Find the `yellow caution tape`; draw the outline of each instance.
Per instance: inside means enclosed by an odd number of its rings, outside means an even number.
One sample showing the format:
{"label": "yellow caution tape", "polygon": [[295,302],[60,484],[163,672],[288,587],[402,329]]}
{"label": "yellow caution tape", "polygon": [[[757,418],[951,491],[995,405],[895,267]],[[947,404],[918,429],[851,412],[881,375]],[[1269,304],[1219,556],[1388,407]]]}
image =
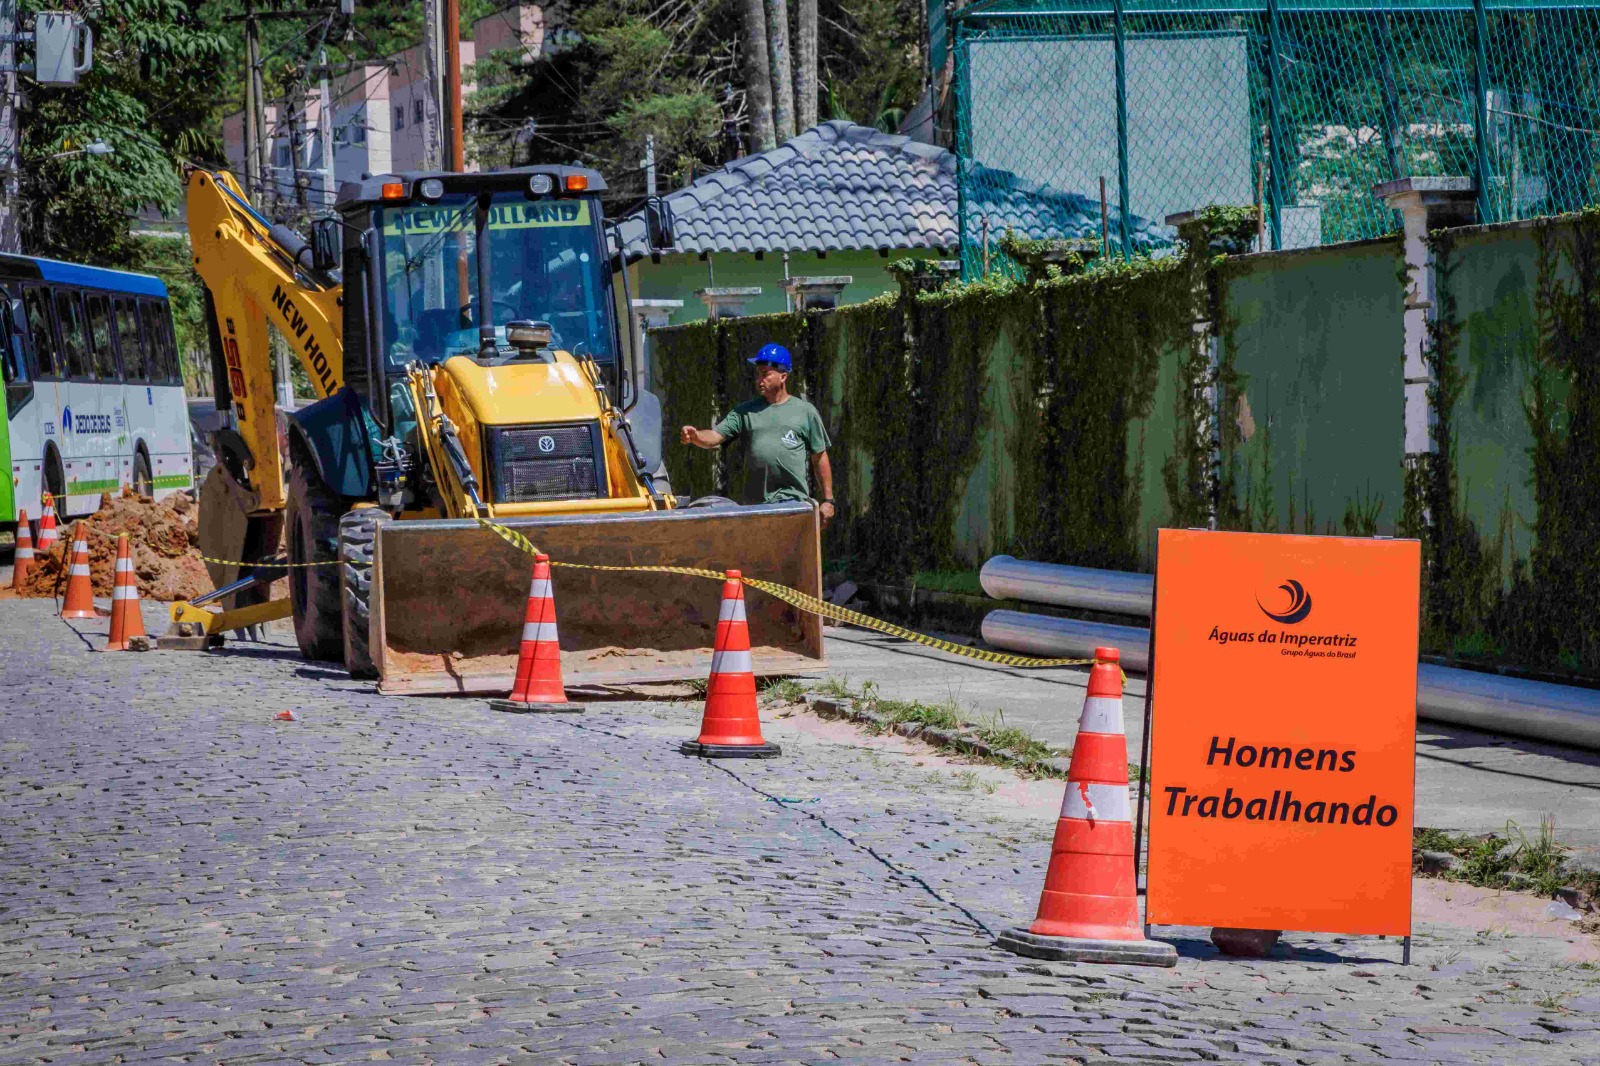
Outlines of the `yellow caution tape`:
{"label": "yellow caution tape", "polygon": [[[1023,668],[1042,668],[1091,665],[1099,661],[1093,658],[1036,658],[980,649],[914,631],[876,618],[843,608],[789,587],[759,579],[741,576],[742,583],[802,610],[847,624],[879,632],[951,654],[998,665]],[[708,569],[655,565],[625,566],[571,563],[551,559],[550,566],[612,572],[635,571],[675,574],[723,581],[726,574]],[[480,517],[478,522],[524,553],[531,555],[542,554],[529,540],[517,531]]]}
{"label": "yellow caution tape", "polygon": [[[846,624],[882,633],[958,656],[997,665],[1020,668],[1045,668],[1092,665],[1099,660],[1092,658],[1038,658],[980,649],[918,632],[857,612],[846,609],[780,584],[750,577],[741,577],[742,584],[763,592],[798,609]],[[550,566],[604,572],[642,572],[661,573],[723,581],[726,576],[724,572],[707,569],[664,565],[608,565],[567,562],[551,559]],[[480,525],[491,530],[518,550],[532,557],[543,553],[524,536],[515,530],[482,517],[475,518]],[[340,565],[346,560],[330,560],[300,563],[244,563],[201,556],[202,561],[231,566],[250,566],[262,569]]]}

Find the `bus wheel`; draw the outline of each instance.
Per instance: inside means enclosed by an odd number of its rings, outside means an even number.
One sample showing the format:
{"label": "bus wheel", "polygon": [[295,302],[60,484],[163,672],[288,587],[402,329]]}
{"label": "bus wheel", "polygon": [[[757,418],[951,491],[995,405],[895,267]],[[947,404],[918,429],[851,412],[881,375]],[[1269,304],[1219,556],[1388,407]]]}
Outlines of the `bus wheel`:
{"label": "bus wheel", "polygon": [[138,495],[146,497],[153,497],[153,479],[149,460],[144,451],[138,450],[135,455],[133,463],[132,486],[134,492]]}
{"label": "bus wheel", "polygon": [[53,496],[55,514],[58,521],[67,519],[67,510],[66,483],[62,461],[58,452],[50,447],[45,458],[44,483],[45,490]]}

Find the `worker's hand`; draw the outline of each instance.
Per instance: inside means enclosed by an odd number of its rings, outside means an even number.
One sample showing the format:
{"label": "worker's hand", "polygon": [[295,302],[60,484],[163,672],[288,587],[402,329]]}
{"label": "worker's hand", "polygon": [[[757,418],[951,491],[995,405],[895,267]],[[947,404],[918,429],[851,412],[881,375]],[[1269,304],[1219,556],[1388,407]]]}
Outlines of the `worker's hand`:
{"label": "worker's hand", "polygon": [[822,525],[825,529],[835,515],[835,505],[831,502],[822,502],[819,509],[822,521]]}
{"label": "worker's hand", "polygon": [[693,426],[684,425],[681,430],[680,437],[681,443],[688,445],[692,445],[696,443],[696,438],[697,430]]}

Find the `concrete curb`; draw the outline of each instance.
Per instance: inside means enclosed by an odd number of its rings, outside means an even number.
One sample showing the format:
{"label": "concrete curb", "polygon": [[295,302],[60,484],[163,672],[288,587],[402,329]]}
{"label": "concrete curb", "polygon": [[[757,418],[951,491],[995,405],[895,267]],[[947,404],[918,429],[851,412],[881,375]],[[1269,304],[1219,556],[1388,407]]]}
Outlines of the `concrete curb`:
{"label": "concrete curb", "polygon": [[1008,762],[1020,769],[1065,777],[1070,759],[1056,758],[1034,762],[1025,761],[1008,750],[994,748],[978,736],[912,722],[893,722],[886,716],[865,709],[854,699],[807,693],[801,698],[818,717],[849,720],[910,739],[919,739],[935,747],[982,758],[993,758]]}

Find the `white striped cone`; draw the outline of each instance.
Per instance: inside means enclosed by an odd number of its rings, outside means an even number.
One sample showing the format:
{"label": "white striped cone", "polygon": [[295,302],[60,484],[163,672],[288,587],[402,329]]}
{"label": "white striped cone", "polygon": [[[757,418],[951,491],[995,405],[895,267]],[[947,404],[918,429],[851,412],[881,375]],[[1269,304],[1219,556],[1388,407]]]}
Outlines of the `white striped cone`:
{"label": "white striped cone", "polygon": [[139,603],[137,579],[133,569],[129,539],[127,534],[119,534],[114,586],[110,637],[105,650],[127,650],[130,638],[146,636]]}
{"label": "white striped cone", "polygon": [[771,757],[780,753],[779,746],[765,741],[760,726],[750,641],[741,572],[726,570],[701,729],[696,740],[686,742],[679,748],[683,753],[708,757]]}
{"label": "white striped cone", "polygon": [[48,554],[58,540],[57,521],[53,498],[49,493],[45,493],[42,498],[42,508],[37,549],[41,554]]}
{"label": "white striped cone", "polygon": [[21,588],[30,574],[34,565],[35,551],[26,510],[20,510],[15,542],[12,589],[17,590]]}
{"label": "white striped cone", "polygon": [[60,617],[66,619],[89,618],[95,617],[87,540],[83,522],[79,520],[75,527],[70,556],[66,593]]}
{"label": "white striped cone", "polygon": [[533,574],[519,646],[519,659],[514,686],[507,700],[492,702],[499,709],[520,710],[537,710],[567,703],[561,675],[560,650],[549,558],[543,554],[535,556]]}
{"label": "white striped cone", "polygon": [[1135,883],[1126,742],[1122,710],[1122,682],[1117,649],[1096,649],[1096,665],[1092,668],[1038,915],[1029,932],[1036,935],[1114,940],[1143,940]]}

